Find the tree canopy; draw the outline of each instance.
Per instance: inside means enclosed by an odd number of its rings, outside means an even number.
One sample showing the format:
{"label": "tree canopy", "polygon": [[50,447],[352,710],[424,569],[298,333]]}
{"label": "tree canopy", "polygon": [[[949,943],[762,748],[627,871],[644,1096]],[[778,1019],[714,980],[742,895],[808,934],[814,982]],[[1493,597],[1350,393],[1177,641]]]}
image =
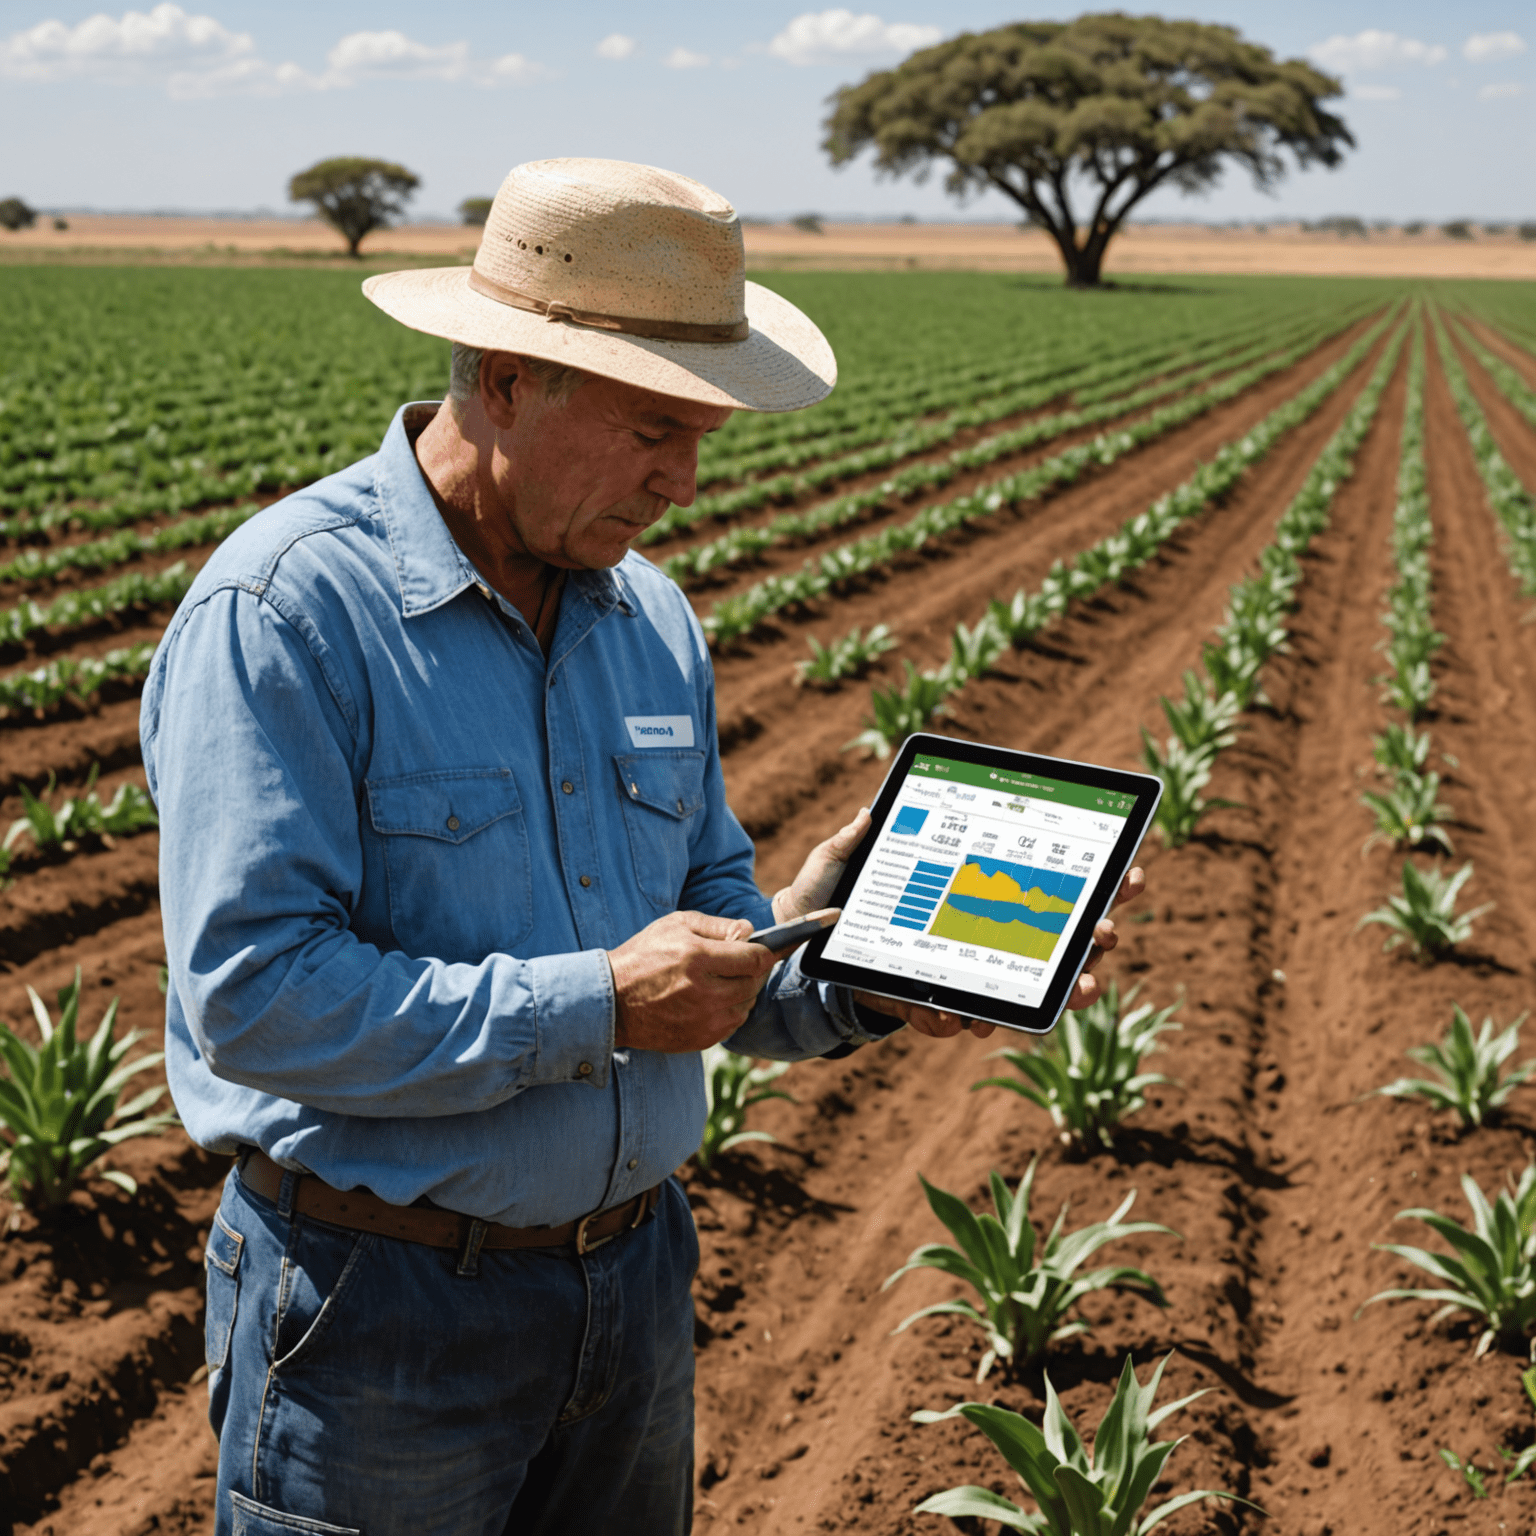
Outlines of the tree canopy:
{"label": "tree canopy", "polygon": [[292,177],[289,184],[289,200],[312,202],[321,216],[342,234],[349,244],[349,256],[358,257],[360,241],[369,233],[403,215],[406,202],[419,185],[419,177],[399,164],[359,157],[343,157],[324,160]]}
{"label": "tree canopy", "polygon": [[483,226],[486,222],[494,201],[492,197],[472,196],[462,200],[457,209],[465,226]]}
{"label": "tree canopy", "polygon": [[1269,190],[1284,177],[1286,149],[1300,166],[1336,166],[1354,140],[1344,122],[1321,104],[1342,94],[1342,84],[1301,60],[1277,61],[1267,47],[1247,41],[1232,27],[1117,13],[1086,14],[1068,23],[1022,22],[950,39],[834,93],[823,146],[837,166],[872,148],[879,173],[924,177],[935,162],[949,162],[946,187],[960,197],[992,186],[1010,196],[1059,246],[1070,284],[1098,284],[1105,250],[1129,213],[1157,187],[1168,184],[1193,193],[1217,181],[1225,158],[1246,166],[1259,188]]}
{"label": "tree canopy", "polygon": [[19,197],[8,197],[0,201],[0,227],[13,231],[29,228],[35,223],[36,212]]}

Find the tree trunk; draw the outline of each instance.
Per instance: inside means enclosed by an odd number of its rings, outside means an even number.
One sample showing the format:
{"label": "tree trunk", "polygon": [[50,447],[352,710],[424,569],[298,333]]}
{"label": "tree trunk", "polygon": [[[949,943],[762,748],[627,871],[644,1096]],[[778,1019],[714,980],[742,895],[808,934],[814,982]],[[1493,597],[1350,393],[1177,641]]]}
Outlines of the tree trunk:
{"label": "tree trunk", "polygon": [[1075,288],[1092,288],[1101,286],[1101,272],[1103,251],[1091,242],[1083,248],[1073,248],[1070,254],[1063,252],[1067,268],[1065,282],[1067,286]]}

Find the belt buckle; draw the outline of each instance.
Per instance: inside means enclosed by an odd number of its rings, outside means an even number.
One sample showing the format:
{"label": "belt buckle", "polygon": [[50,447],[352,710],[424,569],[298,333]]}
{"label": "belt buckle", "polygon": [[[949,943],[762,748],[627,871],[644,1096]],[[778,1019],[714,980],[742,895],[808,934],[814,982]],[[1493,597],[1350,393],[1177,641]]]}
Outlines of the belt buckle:
{"label": "belt buckle", "polygon": [[621,1233],[615,1232],[589,1240],[587,1234],[589,1225],[606,1212],[593,1212],[582,1218],[578,1223],[574,1240],[577,1256],[583,1256],[614,1240]]}

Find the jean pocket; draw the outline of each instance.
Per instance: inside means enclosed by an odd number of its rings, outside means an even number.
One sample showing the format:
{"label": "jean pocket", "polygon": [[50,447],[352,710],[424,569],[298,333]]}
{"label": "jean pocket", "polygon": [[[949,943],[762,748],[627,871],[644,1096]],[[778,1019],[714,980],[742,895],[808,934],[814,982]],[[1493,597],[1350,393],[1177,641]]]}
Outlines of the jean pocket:
{"label": "jean pocket", "polygon": [[515,779],[507,768],[465,768],[374,779],[366,782],[370,824],[382,843],[391,927],[397,943],[408,955],[476,964],[495,951],[509,951],[529,934],[534,916],[528,833]]}
{"label": "jean pocket", "polygon": [[372,1234],[356,1233],[301,1219],[295,1222],[288,1252],[283,1261],[283,1273],[270,1348],[271,1364],[276,1371],[292,1371],[301,1365],[336,1324],[363,1271],[364,1262],[378,1241]]}
{"label": "jean pocket", "polygon": [[663,913],[675,911],[691,865],[690,841],[696,817],[704,805],[705,754],[701,751],[656,750],[615,756],[637,884],[647,899]]}
{"label": "jean pocket", "polygon": [[308,1518],[290,1515],[261,1504],[233,1490],[230,1495],[232,1512],[231,1536],[292,1536],[296,1533],[305,1533],[309,1536],[362,1536],[360,1528],[340,1526]]}
{"label": "jean pocket", "polygon": [[225,1222],[221,1212],[216,1212],[205,1252],[206,1287],[205,1342],[205,1357],[210,1375],[222,1369],[227,1359],[237,1311],[239,1287],[239,1268],[245,1239]]}

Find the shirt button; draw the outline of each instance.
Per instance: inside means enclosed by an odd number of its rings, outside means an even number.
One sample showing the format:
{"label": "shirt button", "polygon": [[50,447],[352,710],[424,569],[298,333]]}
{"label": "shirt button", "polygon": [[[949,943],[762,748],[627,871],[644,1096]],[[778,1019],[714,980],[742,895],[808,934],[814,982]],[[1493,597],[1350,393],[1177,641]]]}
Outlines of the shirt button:
{"label": "shirt button", "polygon": [[586,875],[580,876],[580,884],[585,888],[591,886],[592,882],[591,877]]}
{"label": "shirt button", "polygon": [[458,818],[454,816],[450,816],[447,820],[447,827],[450,831],[454,831],[458,830],[460,823]]}
{"label": "shirt button", "polygon": [[638,1167],[638,1158],[631,1158],[627,1164],[627,1168],[632,1171]]}
{"label": "shirt button", "polygon": [[677,810],[679,814],[683,814],[684,810],[684,804],[683,800],[679,798],[676,803],[677,805]]}
{"label": "shirt button", "polygon": [[564,794],[571,795],[574,791],[574,785],[568,780],[562,782],[561,787]]}
{"label": "shirt button", "polygon": [[578,1067],[578,1075],[582,1077],[588,1077],[592,1074],[593,1070],[591,1063],[587,1062],[581,1062]]}

